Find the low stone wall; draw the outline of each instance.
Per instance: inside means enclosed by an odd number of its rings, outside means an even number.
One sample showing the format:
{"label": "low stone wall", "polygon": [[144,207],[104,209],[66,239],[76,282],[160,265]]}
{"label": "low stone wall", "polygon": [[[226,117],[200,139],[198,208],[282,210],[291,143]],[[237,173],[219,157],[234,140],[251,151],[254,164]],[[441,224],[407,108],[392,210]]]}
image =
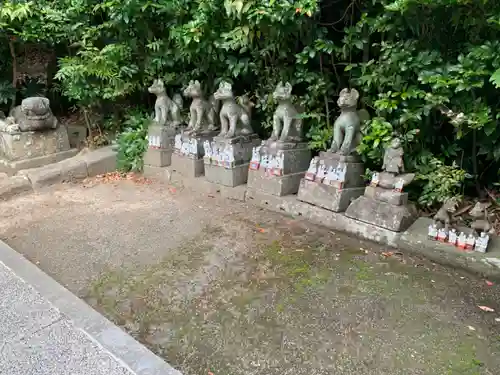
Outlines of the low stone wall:
{"label": "low stone wall", "polygon": [[335,230],[349,233],[368,240],[423,256],[437,263],[452,266],[470,272],[493,279],[500,280],[500,237],[491,235],[488,253],[470,252],[461,251],[453,246],[428,239],[427,234],[431,219],[425,218],[419,218],[404,232],[395,232],[349,218],[342,213],[336,213],[298,200],[295,195],[279,197],[249,189],[246,184],[232,188],[207,182],[203,177],[193,178],[184,177],[168,167],[166,168],[158,168],[155,173],[147,176],[166,183],[191,189],[212,195],[219,195],[224,198],[242,201],[270,210],[294,217],[308,220],[316,224]]}
{"label": "low stone wall", "polygon": [[56,163],[46,165],[42,167],[22,170],[18,171],[14,176],[8,177],[5,175],[0,178],[0,199],[5,200],[17,195],[39,189],[46,186],[58,183],[82,179],[110,172],[116,170],[116,153],[110,146],[91,151],[85,150],[75,156]]}

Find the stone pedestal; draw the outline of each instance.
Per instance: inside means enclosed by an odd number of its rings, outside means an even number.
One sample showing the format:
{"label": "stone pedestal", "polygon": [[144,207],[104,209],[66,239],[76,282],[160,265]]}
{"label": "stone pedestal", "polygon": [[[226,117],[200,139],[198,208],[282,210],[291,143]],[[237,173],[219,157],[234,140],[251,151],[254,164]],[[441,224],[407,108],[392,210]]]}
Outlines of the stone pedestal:
{"label": "stone pedestal", "polygon": [[363,222],[371,224],[396,232],[401,232],[406,230],[417,218],[417,211],[414,205],[408,203],[408,194],[403,192],[376,186],[368,186],[365,190],[365,194],[352,202],[345,212],[346,216]]}
{"label": "stone pedestal", "polygon": [[226,186],[233,187],[247,183],[248,175],[249,163],[252,157],[252,150],[259,145],[260,141],[256,134],[237,136],[230,139],[215,137],[211,143],[204,143],[205,152],[204,159],[205,176],[208,181]]}
{"label": "stone pedestal", "polygon": [[144,165],[156,167],[165,167],[171,165],[171,158],[174,148],[174,144],[175,130],[172,128],[161,126],[154,124],[148,128],[148,148],[144,156]]}
{"label": "stone pedestal", "polygon": [[203,146],[205,141],[211,142],[218,133],[218,131],[207,132],[195,135],[191,135],[183,131],[182,131],[174,136],[174,148],[171,160],[171,164],[172,170],[186,177],[199,177],[204,175],[204,148]]}
{"label": "stone pedestal", "polygon": [[248,188],[278,196],[283,196],[297,193],[299,188],[300,181],[304,176],[309,164],[311,153],[305,142],[296,143],[286,142],[273,142],[263,141],[260,149],[256,150],[258,154],[258,158],[252,157],[248,174]]}
{"label": "stone pedestal", "polygon": [[12,174],[19,170],[24,169],[37,168],[49,164],[57,162],[76,155],[79,150],[70,148],[68,133],[65,126],[61,125],[55,129],[12,133],[0,132],[0,170],[7,173]]}
{"label": "stone pedestal", "polygon": [[312,160],[304,178],[301,180],[298,195],[299,200],[327,209],[334,212],[341,212],[345,211],[351,202],[363,194],[365,190],[364,179],[363,181],[364,168],[363,164],[356,158],[351,156],[346,157],[329,152],[321,152],[320,155]]}

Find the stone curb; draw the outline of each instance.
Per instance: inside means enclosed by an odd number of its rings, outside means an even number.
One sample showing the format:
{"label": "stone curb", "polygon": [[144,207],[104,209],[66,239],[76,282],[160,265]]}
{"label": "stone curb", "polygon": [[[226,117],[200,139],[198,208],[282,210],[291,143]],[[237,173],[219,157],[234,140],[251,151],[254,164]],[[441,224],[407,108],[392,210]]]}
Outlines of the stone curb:
{"label": "stone curb", "polygon": [[20,278],[30,285],[59,310],[63,314],[72,321],[75,326],[83,331],[111,355],[137,375],[182,375],[179,371],[172,367],[103,316],[93,309],[6,244],[0,240],[0,261],[11,270]]}
{"label": "stone curb", "polygon": [[184,177],[174,172],[169,168],[158,168],[153,172],[145,173],[146,177],[154,178],[162,182],[176,186],[180,186],[205,193],[219,195],[223,198],[236,199],[263,208],[290,216],[304,219],[333,230],[345,232],[367,240],[425,257],[436,263],[457,268],[492,279],[500,280],[500,237],[491,235],[489,249],[486,254],[461,251],[452,246],[427,239],[427,229],[432,220],[425,218],[419,218],[405,231],[399,233],[349,218],[342,213],[335,213],[319,207],[297,200],[295,195],[280,197],[267,194],[247,188],[247,185],[242,185],[235,188],[226,187],[209,183],[203,177],[193,178]]}
{"label": "stone curb", "polygon": [[0,199],[4,200],[9,199],[16,195],[29,191],[37,190],[43,187],[58,183],[79,180],[89,177],[107,173],[116,170],[116,153],[110,145],[96,150],[91,151],[81,152],[76,156],[51,164],[42,167],[22,170],[18,171],[15,176],[8,178],[0,179]]}

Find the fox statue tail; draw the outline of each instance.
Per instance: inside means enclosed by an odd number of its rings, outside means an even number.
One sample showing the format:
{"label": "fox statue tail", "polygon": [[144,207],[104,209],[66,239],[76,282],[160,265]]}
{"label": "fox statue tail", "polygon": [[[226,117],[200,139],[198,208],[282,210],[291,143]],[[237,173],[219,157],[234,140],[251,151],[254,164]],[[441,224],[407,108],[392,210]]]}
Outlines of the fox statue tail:
{"label": "fox statue tail", "polygon": [[241,106],[243,107],[249,116],[251,116],[252,110],[252,109],[255,105],[249,98],[247,95],[242,95],[244,96],[241,96],[239,101]]}
{"label": "fox statue tail", "polygon": [[208,100],[210,104],[212,110],[216,113],[218,113],[220,108],[220,101],[216,100],[214,95],[211,95]]}
{"label": "fox statue tail", "polygon": [[183,101],[182,97],[179,93],[175,93],[177,94],[174,94],[173,99],[172,99],[175,104],[181,109],[183,108]]}

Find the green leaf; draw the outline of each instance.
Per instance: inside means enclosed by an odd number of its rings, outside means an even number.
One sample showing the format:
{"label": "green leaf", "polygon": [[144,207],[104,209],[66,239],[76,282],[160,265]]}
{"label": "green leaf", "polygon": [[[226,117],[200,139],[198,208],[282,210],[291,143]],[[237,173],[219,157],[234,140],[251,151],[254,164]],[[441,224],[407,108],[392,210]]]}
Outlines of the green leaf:
{"label": "green leaf", "polygon": [[492,74],[490,78],[490,82],[492,82],[496,88],[500,88],[500,69],[498,69]]}

